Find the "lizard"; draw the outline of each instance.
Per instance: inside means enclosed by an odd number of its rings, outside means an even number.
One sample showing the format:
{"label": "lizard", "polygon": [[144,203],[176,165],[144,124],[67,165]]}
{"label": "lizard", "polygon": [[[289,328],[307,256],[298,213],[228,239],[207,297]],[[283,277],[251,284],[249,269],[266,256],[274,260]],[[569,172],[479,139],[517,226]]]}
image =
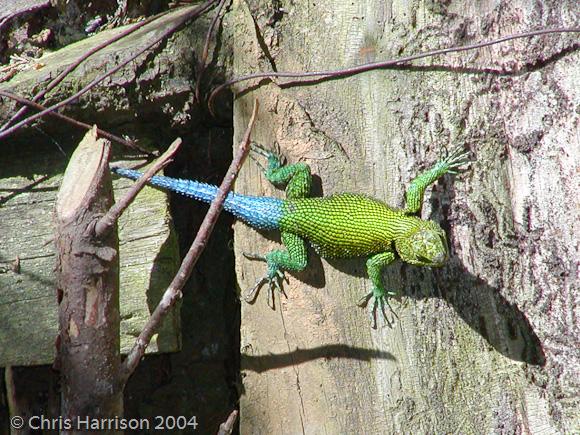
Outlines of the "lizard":
{"label": "lizard", "polygon": [[[267,282],[269,287],[268,300],[273,299],[275,289],[283,292],[281,283],[285,278],[285,271],[299,272],[306,268],[308,260],[307,241],[312,246],[315,252],[323,258],[365,258],[368,275],[372,283],[372,290],[360,299],[358,305],[365,307],[372,298],[373,328],[376,328],[376,315],[379,307],[388,325],[386,306],[396,315],[389,304],[389,297],[397,296],[398,292],[386,289],[382,281],[382,270],[397,259],[417,266],[442,267],[449,256],[446,233],[436,222],[419,218],[425,189],[446,173],[457,174],[459,168],[468,162],[467,153],[460,147],[449,153],[412,180],[405,193],[405,205],[403,209],[392,208],[382,201],[363,194],[349,193],[339,193],[324,197],[310,197],[312,178],[310,166],[303,162],[285,164],[279,155],[253,143],[252,150],[267,159],[267,167],[262,168],[266,179],[276,186],[285,187],[286,199],[264,196],[251,196],[230,192],[223,205],[224,209],[257,230],[278,230],[285,249],[276,249],[264,255],[244,254],[247,258],[265,261],[267,265],[267,273],[247,292],[245,299],[249,302],[253,301],[260,287]],[[151,185],[172,191],[209,204],[215,197],[219,187],[198,181],[160,176],[154,176],[148,181]],[[120,176],[135,180],[143,175],[140,171],[112,166],[112,171]]]}

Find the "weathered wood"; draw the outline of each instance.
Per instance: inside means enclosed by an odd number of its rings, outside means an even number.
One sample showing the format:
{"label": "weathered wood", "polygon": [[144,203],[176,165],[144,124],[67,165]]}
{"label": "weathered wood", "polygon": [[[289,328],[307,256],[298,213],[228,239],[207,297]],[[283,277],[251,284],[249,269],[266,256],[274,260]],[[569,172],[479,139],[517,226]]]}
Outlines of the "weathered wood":
{"label": "weathered wood", "polygon": [[[78,119],[139,141],[141,145],[162,148],[179,135],[186,135],[185,149],[174,167],[182,177],[186,166],[191,176],[218,182],[229,161],[227,144],[231,143],[231,130],[224,130],[223,119],[215,122],[203,116],[193,97],[198,59],[212,13],[184,26],[179,32],[130,64],[63,111]],[[237,364],[236,324],[239,320],[233,284],[233,253],[227,248],[230,237],[229,219],[224,216],[220,218],[222,229],[210,239],[208,248],[188,285],[180,315],[186,323],[184,353],[144,359],[126,391],[125,416],[152,418],[156,415],[191,415],[193,404],[202,432],[215,432],[236,401],[231,380],[235,375]],[[120,222],[121,240],[121,262],[127,262],[121,269],[121,310],[128,308],[121,322],[121,339],[124,347],[133,343],[136,335],[141,329],[142,319],[157,302],[160,290],[168,284],[178,258],[177,246],[168,209],[169,196],[184,240],[194,235],[197,222],[205,212],[204,206],[146,187]],[[0,235],[0,251],[3,258],[9,260],[19,253],[19,246],[14,234],[22,231],[20,219],[4,222],[3,207],[12,207],[17,200],[24,216],[31,214],[30,224],[44,226],[40,206],[48,201],[46,216],[49,220],[61,173],[71,152],[69,141],[77,131],[59,120],[47,117],[33,127],[0,142],[1,199],[11,194],[11,187],[28,186],[45,177],[45,182],[17,193],[16,197],[0,206],[0,229],[8,230]],[[126,41],[98,55],[73,73],[61,88],[50,91],[47,104],[56,102],[82,87],[91,79],[115,65],[170,25],[171,18],[182,12],[174,11],[160,23],[148,27]],[[51,55],[41,70],[21,73],[0,87],[30,97],[74,59],[66,50],[83,53],[108,36],[101,33]],[[37,267],[40,274],[46,272],[45,292],[35,306],[25,306],[36,311],[21,315],[32,333],[46,335],[46,351],[52,355],[56,330],[51,327],[38,327],[32,319],[56,309],[52,272],[55,260],[53,256]],[[178,328],[179,318],[175,315],[164,322],[162,331],[148,351],[176,349],[180,335]],[[1,343],[0,353],[19,351],[34,354],[38,349],[29,344],[34,337],[13,335]],[[45,409],[43,389],[33,390],[21,384],[18,393],[34,395],[30,403],[36,409]],[[210,67],[204,76],[204,82],[219,81],[219,74],[214,74],[227,60],[210,55]],[[23,378],[48,378],[48,367],[16,369]],[[21,280],[30,270],[30,260],[23,260],[24,273],[20,275],[0,274],[0,287],[9,282],[5,279]],[[14,105],[7,99],[0,98],[0,117],[3,121],[13,113]],[[123,149],[117,146],[115,163],[131,167],[140,165],[138,160],[118,162]],[[117,198],[133,181],[114,180]],[[49,241],[42,253],[52,256],[52,244],[49,227],[41,242]],[[14,306],[3,306],[2,320],[6,322],[12,317],[5,315]],[[28,292],[31,280],[27,279],[19,285]],[[223,106],[223,114],[231,117],[231,106]],[[9,238],[15,243],[6,251],[4,242]],[[124,243],[123,231],[131,231]],[[0,322],[0,334],[5,330],[5,323]],[[201,396],[205,405],[196,407]],[[8,417],[0,420],[8,427]],[[223,314],[234,321],[223,321]],[[122,282],[130,278],[131,284]]]}
{"label": "weathered wood", "polygon": [[[190,78],[195,65],[195,53],[190,45],[192,40],[201,40],[205,30],[205,16],[173,36],[170,41],[153,47],[62,110],[67,114],[92,125],[96,123],[102,128],[118,127],[115,133],[121,133],[131,126],[131,135],[136,136],[136,127],[140,127],[142,134],[138,135],[141,145],[148,145],[152,124],[139,125],[136,121],[136,113],[141,117],[168,112],[176,117],[175,125],[183,121],[184,113],[191,109],[189,98],[193,92]],[[49,106],[70,96],[99,76],[130,57],[157,38],[161,32],[182,18],[191,9],[181,8],[156,20],[92,55],[76,68],[55,88],[43,97],[42,104]],[[101,32],[53,52],[47,52],[37,60],[39,67],[20,72],[8,81],[0,83],[0,89],[24,96],[29,97],[46,88],[49,82],[88,51],[126,30],[129,25]],[[0,124],[6,122],[20,106],[11,99],[0,97]],[[70,126],[47,116],[44,131],[70,131]],[[131,92],[139,88],[138,98]],[[162,119],[157,115],[156,122]]]}
{"label": "weathered wood", "polygon": [[[448,231],[452,252],[450,263],[440,271],[394,265],[385,274],[386,285],[403,293],[403,304],[393,303],[399,319],[393,328],[370,329],[367,313],[355,306],[356,300],[370,289],[363,261],[324,261],[312,255],[307,272],[291,277],[274,312],[267,307],[264,293],[253,305],[242,305],[242,363],[244,390],[240,404],[241,433],[497,433],[512,432],[573,433],[579,431],[580,402],[576,393],[580,379],[578,297],[574,266],[577,251],[577,213],[571,213],[578,155],[578,53],[571,49],[577,36],[563,35],[515,41],[480,51],[425,60],[422,64],[435,66],[369,72],[359,76],[292,88],[265,82],[240,84],[237,91],[248,90],[236,102],[234,118],[238,139],[248,118],[251,99],[258,97],[263,108],[253,139],[268,146],[277,141],[291,162],[306,161],[321,178],[324,195],[346,190],[370,194],[400,207],[405,186],[421,167],[436,160],[444,150],[463,143],[476,161],[465,175],[446,177],[428,192],[422,215],[440,221]],[[268,70],[289,71],[326,70],[473,42],[546,26],[547,15],[554,27],[574,22],[575,1],[501,2],[491,10],[479,2],[355,2],[343,0],[285,3],[283,12],[277,10],[278,1],[234,2],[233,30],[235,75]],[[269,186],[257,166],[249,163],[239,178],[237,192],[280,196],[284,193]],[[279,246],[241,224],[236,225],[236,251],[265,252]],[[242,292],[266,272],[264,265],[237,255],[237,271]],[[527,64],[531,71],[515,75],[501,73]]]}
{"label": "weathered wood", "polygon": [[[118,378],[121,359],[119,344],[120,315],[119,310],[119,262],[117,224],[113,225],[109,231],[97,238],[94,231],[97,220],[113,206],[112,182],[109,164],[111,145],[109,141],[97,138],[96,125],[81,141],[72,156],[65,172],[57,197],[55,212],[56,277],[59,312],[59,332],[55,367],[60,371],[61,397],[61,416],[70,422],[79,417],[104,418],[115,418],[123,415],[123,390]],[[61,433],[86,433],[77,428],[66,428]],[[105,430],[104,433],[118,433],[113,430]]]}
{"label": "weathered wood", "polygon": [[[55,192],[58,187],[70,147],[71,126],[47,118],[41,127],[44,134],[34,135],[32,129],[2,141],[0,160],[0,331],[0,365],[31,365],[51,363],[54,355],[54,342],[56,335],[56,299],[53,276],[54,260],[51,219]],[[142,55],[66,109],[67,113],[121,134],[126,131],[143,144],[150,143],[161,126],[140,120],[149,116],[159,121],[163,106],[172,103],[174,108],[166,121],[176,118],[185,119],[186,103],[193,92],[188,67],[194,68],[191,46],[192,33],[203,34],[204,24],[183,29],[151,57],[151,52]],[[153,309],[178,266],[179,256],[176,238],[172,231],[166,194],[155,189],[145,188],[120,220],[121,296],[121,348],[125,353],[132,345],[149,313]],[[148,43],[186,11],[180,10],[171,13],[97,53],[76,69],[55,89],[44,98],[43,104],[49,105],[66,98],[109,68],[112,60],[120,62]],[[21,72],[9,81],[0,83],[1,89],[27,96],[34,94],[85,52],[122,31],[124,27],[103,32],[54,52],[45,54],[39,61],[42,67]],[[171,315],[146,352],[164,352],[178,350],[180,341],[178,317]],[[4,123],[17,109],[16,103],[8,98],[0,98],[0,123]],[[115,180],[114,185],[121,190],[130,184],[130,180]],[[135,88],[141,89],[138,98],[126,90]],[[181,65],[179,72],[172,71],[175,65]],[[173,81],[165,80],[170,75]]]}
{"label": "weathered wood", "polygon": [[[50,364],[54,357],[54,344],[57,333],[57,310],[54,277],[54,249],[52,216],[56,191],[61,181],[64,159],[51,142],[15,148],[7,144],[3,147],[5,161],[11,163],[0,166],[0,290],[0,366]],[[172,229],[167,195],[159,190],[146,187],[138,196],[119,221],[120,244],[121,320],[121,352],[128,351],[149,315],[169,283],[179,264],[179,255],[176,237]],[[150,353],[176,351],[180,345],[179,318],[174,312],[162,326],[161,330],[147,350]],[[117,195],[121,195],[132,182],[125,179],[114,180]],[[118,164],[137,164],[133,161]],[[14,270],[16,260],[20,266]]]}
{"label": "weathered wood", "polygon": [[[53,276],[54,260],[51,219],[55,196],[67,160],[58,147],[69,150],[68,145],[56,143],[49,135],[33,138],[29,135],[3,140],[0,170],[0,322],[0,365],[31,365],[51,363],[54,356],[54,342],[56,335],[56,299]],[[179,256],[176,238],[172,231],[167,194],[146,187],[120,220],[121,348],[124,353],[131,347],[141,328],[178,266]],[[82,97],[80,105],[72,105],[69,111],[93,122],[109,115],[108,125],[127,123],[127,116],[135,118],[131,100],[126,96],[124,86],[136,86],[136,82],[153,78],[143,76],[153,71],[158,75],[167,74],[173,56],[184,58],[184,52],[174,46],[166,52],[166,62],[160,62],[156,56],[151,69],[144,69],[138,78],[135,70],[140,69],[147,56],[143,55],[108,81],[118,86],[99,87]],[[114,54],[125,58],[157,35],[160,28],[168,25],[184,11],[177,11],[155,23],[151,23],[123,40],[99,52],[78,68],[56,89],[47,96],[45,103],[50,104],[69,95],[105,70]],[[71,45],[56,52],[46,54],[42,59],[43,68],[21,72],[10,81],[0,84],[0,88],[26,95],[33,94],[83,53],[123,29],[113,29]],[[171,314],[146,352],[167,352],[179,349],[179,318]],[[16,109],[15,102],[0,97],[0,122],[5,122]],[[44,131],[62,131],[63,122],[48,121]],[[173,84],[170,91],[175,95],[189,88],[189,83],[182,81],[183,89]],[[127,180],[114,180],[114,186],[121,191],[132,183]],[[169,88],[165,91],[156,91],[152,101],[167,98]],[[144,134],[141,143],[148,142]]]}

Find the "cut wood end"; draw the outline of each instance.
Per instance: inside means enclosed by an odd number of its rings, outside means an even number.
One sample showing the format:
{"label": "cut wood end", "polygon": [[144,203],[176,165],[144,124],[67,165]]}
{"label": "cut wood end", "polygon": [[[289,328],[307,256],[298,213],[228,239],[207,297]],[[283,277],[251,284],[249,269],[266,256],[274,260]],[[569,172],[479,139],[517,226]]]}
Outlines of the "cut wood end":
{"label": "cut wood end", "polygon": [[75,150],[70,160],[64,175],[57,197],[56,208],[57,218],[63,221],[68,220],[73,217],[89,193],[97,177],[102,175],[103,165],[107,165],[110,152],[110,141],[97,138],[97,125],[88,131]]}

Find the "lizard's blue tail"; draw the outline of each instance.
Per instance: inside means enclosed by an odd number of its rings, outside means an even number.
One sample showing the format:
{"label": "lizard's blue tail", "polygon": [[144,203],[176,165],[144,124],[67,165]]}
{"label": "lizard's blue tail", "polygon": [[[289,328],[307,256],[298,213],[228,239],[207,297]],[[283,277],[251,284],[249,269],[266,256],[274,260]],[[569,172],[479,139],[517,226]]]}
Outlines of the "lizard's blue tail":
{"label": "lizard's blue tail", "polygon": [[[283,200],[269,197],[257,197],[238,194],[230,192],[227,197],[224,203],[224,209],[247,223],[254,228],[272,230],[279,228],[279,222],[282,216]],[[150,185],[159,187],[191,197],[197,200],[209,203],[215,198],[218,190],[217,186],[190,180],[178,179],[162,176],[153,176],[149,181]],[[118,175],[135,180],[139,178],[143,175],[140,171],[115,167],[110,169]]]}

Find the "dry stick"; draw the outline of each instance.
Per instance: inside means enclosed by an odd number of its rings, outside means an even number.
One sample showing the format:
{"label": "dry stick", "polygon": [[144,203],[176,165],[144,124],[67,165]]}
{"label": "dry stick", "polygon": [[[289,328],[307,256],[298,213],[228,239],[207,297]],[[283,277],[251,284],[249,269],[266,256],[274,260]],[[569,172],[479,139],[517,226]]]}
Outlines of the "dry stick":
{"label": "dry stick", "polygon": [[149,179],[159,171],[172,162],[172,158],[179,148],[182,142],[178,137],[170,146],[164,154],[158,158],[154,164],[141,176],[124,197],[118,202],[110,208],[106,215],[99,219],[95,226],[95,237],[101,237],[113,227],[122,213],[133,201],[136,196],[143,188]]}
{"label": "dry stick", "polygon": [[[562,28],[544,29],[509,35],[498,39],[471,44],[463,46],[457,46],[443,49],[439,49],[395,59],[364,64],[353,67],[343,69],[308,72],[265,72],[255,73],[243,76],[227,81],[215,89],[210,95],[208,102],[209,111],[213,114],[213,101],[216,95],[225,88],[237,83],[258,78],[272,78],[276,77],[287,78],[307,78],[320,77],[321,79],[334,78],[354,75],[372,70],[390,67],[403,64],[411,61],[443,54],[466,51],[485,47],[516,39],[556,33],[576,33],[580,32],[580,27],[574,27],[572,28]],[[299,82],[294,85],[299,86],[303,82]]]}
{"label": "dry stick", "polygon": [[238,417],[239,412],[237,410],[233,410],[230,414],[225,422],[220,424],[218,434],[216,435],[231,435],[234,429],[234,426],[236,421]]}
{"label": "dry stick", "polygon": [[[102,49],[129,35],[145,25],[168,13],[169,11],[164,12],[146,19],[125,30],[117,35],[94,47],[80,57],[63,71],[48,84],[46,88],[37,93],[31,100],[33,102],[37,102],[44,97],[44,95],[55,87],[71,72],[85,60]],[[26,113],[28,107],[22,107],[0,128],[0,132],[3,131],[24,114]]]}
{"label": "dry stick", "polygon": [[207,32],[200,62],[200,66],[198,70],[197,77],[197,81],[195,91],[195,95],[196,101],[200,102],[201,100],[200,95],[201,81],[206,68],[206,63],[209,52],[209,46],[211,41],[211,37],[215,28],[220,17],[221,12],[225,4],[226,0],[221,0],[216,13],[209,27]]}
{"label": "dry stick", "polygon": [[18,397],[16,389],[14,371],[12,366],[6,366],[5,368],[4,377],[6,393],[6,399],[10,415],[20,415],[22,411],[19,405]]}
{"label": "dry stick", "polygon": [[[97,129],[98,136],[104,137],[110,140],[142,152],[150,156],[151,152],[141,147],[135,142],[126,140],[120,137],[101,129]],[[14,100],[21,104],[29,106],[38,110],[45,110],[46,107],[25,98],[5,91],[0,90],[0,95]],[[89,130],[93,128],[93,126],[89,124],[76,120],[74,118],[55,112],[49,112],[49,115],[56,117],[78,127]]]}
{"label": "dry stick", "polygon": [[170,309],[182,295],[181,291],[190,276],[194,266],[205,247],[227,196],[249,150],[250,136],[258,109],[258,103],[256,99],[250,121],[240,145],[238,153],[232,162],[206,215],[190,248],[173,280],[165,292],[161,300],[150,317],[122,365],[120,376],[120,383],[124,384],[136,368],[145,351],[153,335]]}
{"label": "dry stick", "polygon": [[[31,4],[34,2],[28,2],[29,4],[27,6],[26,2],[20,2],[21,5],[26,5],[25,7],[19,7],[17,11],[10,13],[1,20],[0,21],[0,32],[4,26],[11,20],[19,16],[24,14],[28,14],[42,8],[49,6],[50,3],[47,1],[44,2],[37,2],[37,4]],[[4,3],[7,5],[9,3]]]}
{"label": "dry stick", "polygon": [[122,68],[142,54],[154,46],[173,33],[187,21],[200,15],[212,6],[218,0],[209,0],[204,4],[196,8],[192,8],[192,10],[179,19],[176,23],[160,34],[154,41],[138,51],[127,59],[112,69],[101,75],[92,81],[78,92],[62,101],[17,123],[4,131],[0,132],[0,140],[13,133],[23,126],[41,117],[62,107],[78,98],[90,90],[96,85]]}

